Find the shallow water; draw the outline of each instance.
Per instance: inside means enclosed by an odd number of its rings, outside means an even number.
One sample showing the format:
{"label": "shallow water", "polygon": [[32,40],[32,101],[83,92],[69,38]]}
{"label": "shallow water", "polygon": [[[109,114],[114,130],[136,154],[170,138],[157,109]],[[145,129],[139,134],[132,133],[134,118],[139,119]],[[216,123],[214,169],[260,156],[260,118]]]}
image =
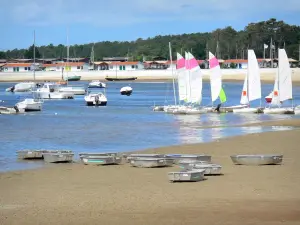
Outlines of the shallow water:
{"label": "shallow water", "polygon": [[[28,113],[21,115],[0,115],[0,171],[30,168],[43,165],[43,163],[31,162],[16,162],[16,150],[25,149],[67,149],[72,150],[76,153],[84,151],[97,152],[117,151],[118,152],[189,143],[208,142],[220,138],[250,133],[269,131],[279,129],[275,127],[225,127],[231,125],[238,125],[247,123],[300,117],[293,115],[266,115],[262,114],[240,115],[231,113],[223,114],[181,115],[173,115],[160,112],[153,112],[150,108],[154,105],[173,104],[173,98],[172,83],[154,82],[150,83],[128,82],[108,82],[106,90],[108,105],[104,107],[87,107],[82,96],[77,96],[72,100],[45,100],[43,111]],[[22,97],[31,96],[25,93],[8,93],[4,90],[13,84],[9,83],[0,83],[0,100],[5,100],[0,105],[12,106]],[[225,83],[224,86],[228,100],[227,105],[239,104],[242,87],[242,83]],[[203,94],[203,105],[210,105],[210,92],[208,83],[204,83]],[[133,96],[121,96],[119,92],[120,88],[129,84],[133,87]],[[300,87],[295,87],[294,92],[294,104],[300,104]],[[263,85],[263,97],[270,93],[273,85]],[[74,82],[73,84],[82,84],[87,86],[87,82]],[[224,126],[216,128],[204,128],[207,126]],[[253,105],[260,105],[259,100]]]}

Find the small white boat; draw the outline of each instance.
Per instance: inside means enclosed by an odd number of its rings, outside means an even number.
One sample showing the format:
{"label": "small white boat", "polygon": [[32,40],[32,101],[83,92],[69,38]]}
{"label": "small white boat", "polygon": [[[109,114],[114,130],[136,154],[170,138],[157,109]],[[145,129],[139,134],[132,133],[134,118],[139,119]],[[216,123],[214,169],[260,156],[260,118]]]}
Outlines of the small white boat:
{"label": "small white boat", "polygon": [[75,95],[84,95],[86,94],[86,90],[85,87],[79,86],[60,86],[59,88],[59,92],[62,92],[71,93]]}
{"label": "small white boat", "polygon": [[197,182],[195,181],[200,181],[204,180],[205,169],[201,169],[197,170],[187,171],[173,172],[169,172],[168,174],[168,178],[170,182],[185,182],[192,181]]}
{"label": "small white boat", "polygon": [[234,155],[230,156],[234,164],[241,165],[270,165],[279,164],[282,162],[283,156],[284,155],[269,155],[265,154],[267,155]]}
{"label": "small white boat", "polygon": [[19,108],[21,108],[25,110],[25,112],[32,111],[41,111],[42,109],[43,101],[39,99],[38,99],[27,98],[22,101],[19,102],[15,105]]}
{"label": "small white boat", "polygon": [[122,157],[118,156],[117,154],[105,153],[90,153],[88,154],[84,154],[80,155],[80,158],[82,162],[86,165],[113,165],[120,164],[122,161]]}
{"label": "small white boat", "polygon": [[20,83],[16,83],[18,84],[14,85],[13,91],[16,92],[25,92],[32,91],[36,86],[37,85],[33,82],[22,82]]}
{"label": "small white boat", "polygon": [[121,95],[125,95],[130,96],[132,93],[133,89],[129,86],[124,86],[126,87],[122,87],[120,90]]}
{"label": "small white boat", "polygon": [[135,154],[131,154],[128,156],[126,156],[127,162],[131,162],[129,161],[136,158],[163,158],[167,157],[163,154],[141,154],[137,153]]}
{"label": "small white boat", "polygon": [[294,109],[294,114],[296,115],[300,114],[300,104],[298,107],[297,105]]}
{"label": "small white boat", "polygon": [[88,88],[106,88],[106,84],[98,80],[93,80],[88,84]]}
{"label": "small white boat", "polygon": [[48,152],[45,150],[18,150],[17,153],[18,159],[43,159],[43,153],[44,153]]}
{"label": "small white boat", "polygon": [[184,169],[188,171],[191,170],[193,171],[194,170],[204,169],[205,171],[204,175],[220,175],[222,167],[221,166],[217,164],[207,163],[196,163],[194,164],[190,164],[184,168]]}
{"label": "small white boat", "polygon": [[39,88],[35,91],[37,98],[44,99],[72,99],[74,98],[74,94],[69,92],[64,92],[60,91],[60,86],[54,83],[46,83],[40,88]]}
{"label": "small white boat", "polygon": [[89,106],[106,106],[107,104],[107,99],[105,95],[103,93],[99,92],[100,93],[91,93],[85,96],[84,98],[86,102],[86,105]]}

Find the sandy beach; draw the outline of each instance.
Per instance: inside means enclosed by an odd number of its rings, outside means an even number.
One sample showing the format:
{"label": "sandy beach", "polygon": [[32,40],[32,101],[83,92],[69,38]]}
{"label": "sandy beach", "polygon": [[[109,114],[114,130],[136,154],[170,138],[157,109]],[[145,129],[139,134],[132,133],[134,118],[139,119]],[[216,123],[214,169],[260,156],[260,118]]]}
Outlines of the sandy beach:
{"label": "sandy beach", "polygon": [[[270,225],[285,224],[300,224],[300,177],[298,173],[300,169],[298,139],[300,135],[300,129],[248,135],[219,140],[211,143],[198,144],[151,149],[143,152],[168,153],[202,153],[212,155],[213,162],[223,165],[223,176],[209,176],[205,181],[194,183],[170,183],[167,178],[167,172],[180,170],[177,166],[166,168],[148,169],[134,168],[127,164],[112,166],[86,166],[78,163],[70,164],[56,164],[40,169],[0,173],[0,225],[27,224],[125,224],[219,224],[266,224]],[[273,153],[284,154],[284,160],[282,165],[270,166],[241,166],[233,165],[229,156],[233,154],[253,154],[256,153]],[[259,125],[276,126],[300,126],[300,120],[270,122]]]}

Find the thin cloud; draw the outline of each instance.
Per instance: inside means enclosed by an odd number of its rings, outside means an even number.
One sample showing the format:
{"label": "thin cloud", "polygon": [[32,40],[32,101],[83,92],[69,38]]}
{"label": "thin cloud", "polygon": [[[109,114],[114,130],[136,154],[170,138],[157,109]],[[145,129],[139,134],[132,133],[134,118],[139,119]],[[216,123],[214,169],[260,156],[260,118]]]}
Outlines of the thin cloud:
{"label": "thin cloud", "polygon": [[233,21],[241,18],[250,19],[258,15],[274,15],[274,17],[284,14],[300,12],[300,0],[285,0],[284,4],[278,0],[273,0],[271,4],[260,0],[252,0],[250,5],[248,1],[234,0],[227,0],[225,4],[219,0],[205,0],[207,1],[191,0],[187,4],[185,0],[153,0],[149,1],[135,0],[129,0],[125,1],[117,0],[104,1],[100,0],[38,0],[13,0],[2,3],[1,19],[8,18],[15,23],[21,25],[47,26],[52,25],[75,24],[81,23],[84,24],[92,24],[99,27],[112,26],[133,25],[139,23],[164,22],[175,21],[200,21],[207,22],[215,20]]}

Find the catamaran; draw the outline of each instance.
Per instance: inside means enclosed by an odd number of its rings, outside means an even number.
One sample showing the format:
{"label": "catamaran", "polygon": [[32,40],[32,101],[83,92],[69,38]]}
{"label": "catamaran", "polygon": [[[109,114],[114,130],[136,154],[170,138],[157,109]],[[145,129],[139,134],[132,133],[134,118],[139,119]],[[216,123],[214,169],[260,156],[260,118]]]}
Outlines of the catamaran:
{"label": "catamaran", "polygon": [[261,85],[259,67],[257,59],[254,50],[248,50],[248,62],[247,73],[245,77],[240,103],[243,105],[247,105],[248,106],[244,108],[234,109],[233,110],[234,113],[258,113],[260,108],[256,108],[250,107],[250,102],[259,99],[261,99]]}
{"label": "catamaran", "polygon": [[[278,56],[279,60],[278,69],[276,75],[273,92],[272,100],[269,108],[265,108],[263,112],[266,114],[285,114],[294,113],[294,109],[292,108],[282,108],[281,105],[284,101],[292,99],[292,86],[291,71],[288,58],[285,49],[279,49],[278,52]],[[274,107],[270,107],[272,106],[276,106]]]}

